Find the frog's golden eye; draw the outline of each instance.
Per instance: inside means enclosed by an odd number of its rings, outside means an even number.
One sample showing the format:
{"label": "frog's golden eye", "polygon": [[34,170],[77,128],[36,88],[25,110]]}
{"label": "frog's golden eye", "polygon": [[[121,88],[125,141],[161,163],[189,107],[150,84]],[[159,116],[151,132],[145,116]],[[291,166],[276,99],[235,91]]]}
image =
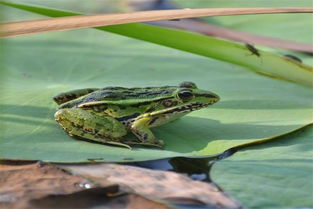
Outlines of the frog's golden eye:
{"label": "frog's golden eye", "polygon": [[183,89],[179,91],[178,94],[179,99],[180,99],[184,102],[191,100],[194,96],[191,90],[189,89]]}
{"label": "frog's golden eye", "polygon": [[196,84],[192,82],[185,81],[181,83],[180,83],[179,87],[184,88],[189,88],[196,89],[197,88]]}

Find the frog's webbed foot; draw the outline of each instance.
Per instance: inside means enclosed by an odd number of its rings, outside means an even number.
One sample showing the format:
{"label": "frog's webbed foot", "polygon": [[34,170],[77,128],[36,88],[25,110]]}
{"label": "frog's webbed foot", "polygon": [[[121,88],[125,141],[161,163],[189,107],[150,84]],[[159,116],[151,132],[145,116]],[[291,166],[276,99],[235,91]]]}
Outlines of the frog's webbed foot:
{"label": "frog's webbed foot", "polygon": [[157,141],[161,143],[157,143],[153,142],[154,143],[148,142],[143,142],[138,139],[138,136],[136,136],[135,140],[133,137],[129,138],[124,138],[124,136],[122,142],[126,144],[131,146],[136,145],[146,146],[151,147],[163,148],[164,144],[165,143],[161,140],[159,140]]}
{"label": "frog's webbed foot", "polygon": [[93,92],[99,89],[97,88],[87,88],[85,89],[79,89],[66,92],[61,93],[53,97],[53,100],[59,105],[72,100],[80,97]]}
{"label": "frog's webbed foot", "polygon": [[156,138],[150,129],[148,125],[151,119],[150,117],[142,117],[134,121],[130,128],[132,132],[140,141],[138,144],[152,146],[162,147],[164,146],[164,142],[161,140],[156,139]]}
{"label": "frog's webbed foot", "polygon": [[122,142],[122,136],[126,135],[127,131],[126,129],[120,122],[113,118],[108,116],[99,116],[95,114],[79,108],[66,108],[60,110],[55,113],[55,119],[70,136],[75,136],[89,140],[102,143],[120,146],[131,148],[130,146]]}

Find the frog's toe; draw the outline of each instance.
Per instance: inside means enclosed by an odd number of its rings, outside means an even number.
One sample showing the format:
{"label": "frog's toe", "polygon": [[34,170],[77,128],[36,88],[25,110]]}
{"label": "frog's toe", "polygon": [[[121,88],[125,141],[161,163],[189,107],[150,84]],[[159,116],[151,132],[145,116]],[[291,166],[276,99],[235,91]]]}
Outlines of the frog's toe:
{"label": "frog's toe", "polygon": [[161,148],[165,145],[163,144],[165,144],[163,140],[158,140],[154,142],[153,145]]}
{"label": "frog's toe", "polygon": [[163,140],[159,140],[158,143],[159,145],[164,146],[164,144],[165,144]]}

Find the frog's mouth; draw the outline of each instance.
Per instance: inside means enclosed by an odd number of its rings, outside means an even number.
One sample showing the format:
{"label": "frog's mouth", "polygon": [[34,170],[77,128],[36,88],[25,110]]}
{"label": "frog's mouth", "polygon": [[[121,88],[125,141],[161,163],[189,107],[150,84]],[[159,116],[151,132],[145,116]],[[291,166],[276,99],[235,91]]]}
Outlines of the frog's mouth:
{"label": "frog's mouth", "polygon": [[218,99],[213,99],[207,103],[195,102],[188,104],[175,107],[172,108],[166,111],[165,114],[176,113],[180,113],[189,112],[203,108],[211,105],[220,100]]}
{"label": "frog's mouth", "polygon": [[187,108],[191,109],[191,111],[203,108],[211,105],[217,102],[219,100],[215,99],[217,100],[211,100],[210,102],[204,103],[196,102],[186,105]]}

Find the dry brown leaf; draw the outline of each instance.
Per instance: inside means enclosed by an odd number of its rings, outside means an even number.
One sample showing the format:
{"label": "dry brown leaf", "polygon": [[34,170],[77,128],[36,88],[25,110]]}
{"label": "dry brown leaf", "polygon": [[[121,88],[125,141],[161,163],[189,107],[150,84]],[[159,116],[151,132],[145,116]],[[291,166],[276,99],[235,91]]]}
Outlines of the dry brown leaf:
{"label": "dry brown leaf", "polygon": [[120,190],[117,184],[111,183],[102,179],[100,184],[95,184],[88,179],[78,176],[72,175],[62,169],[50,164],[36,163],[12,162],[1,162],[0,167],[0,209],[31,209],[43,209],[66,208],[70,209],[75,208],[82,208],[87,209],[91,208],[118,209],[122,208],[133,209],[141,208],[160,209],[168,209],[172,207],[163,202],[156,201],[148,199],[137,194],[128,194]]}
{"label": "dry brown leaf", "polygon": [[[31,164],[27,165],[0,165],[0,196],[1,202],[10,202],[10,200],[29,199],[38,198],[43,196],[47,194],[63,194],[70,193],[76,191],[82,190],[83,189],[78,187],[79,183],[86,181],[86,179],[81,177],[69,175],[61,169],[51,165]],[[4,195],[10,198],[5,201]]]}
{"label": "dry brown leaf", "polygon": [[51,18],[38,20],[6,23],[0,25],[1,30],[0,37],[8,37],[20,35],[54,31],[60,31],[73,29],[94,27],[132,23],[165,20],[188,18],[197,17],[212,16],[235,15],[258,14],[287,13],[313,13],[313,8],[216,8],[212,9],[187,9],[165,10],[161,10],[137,12],[116,14],[85,15],[79,16],[67,17]]}
{"label": "dry brown leaf", "polygon": [[113,164],[97,164],[95,165],[61,165],[62,168],[66,169],[75,174],[79,174],[99,183],[103,181],[107,181],[118,184],[124,191],[133,192],[149,198],[166,200],[175,203],[201,205],[207,205],[218,208],[240,208],[240,205],[235,201],[222,192],[212,184],[196,181],[177,173],[166,171],[156,171],[132,166]]}

